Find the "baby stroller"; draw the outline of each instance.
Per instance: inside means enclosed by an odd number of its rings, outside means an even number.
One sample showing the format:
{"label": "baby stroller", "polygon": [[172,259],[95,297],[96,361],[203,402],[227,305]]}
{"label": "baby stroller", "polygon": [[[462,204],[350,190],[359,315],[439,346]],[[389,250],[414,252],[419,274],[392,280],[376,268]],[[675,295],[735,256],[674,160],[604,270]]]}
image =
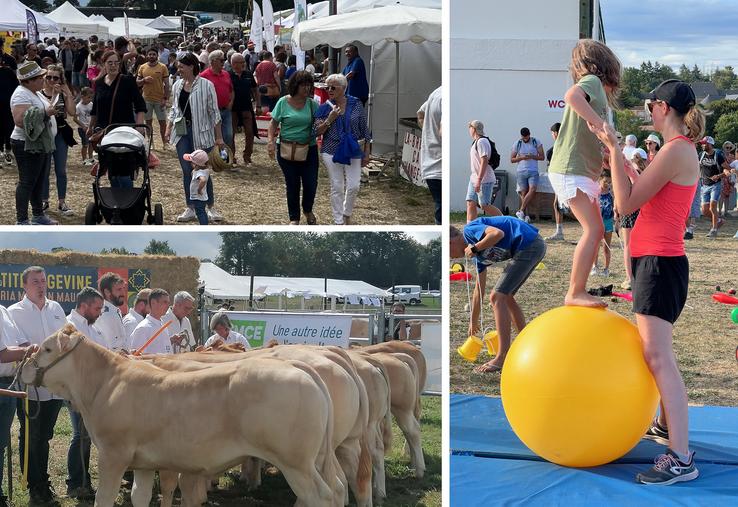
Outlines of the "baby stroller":
{"label": "baby stroller", "polygon": [[[163,225],[163,206],[158,202],[152,209],[150,180],[148,160],[152,139],[152,129],[146,125],[140,124],[126,125],[114,124],[107,127],[97,150],[99,157],[99,167],[92,186],[94,201],[88,204],[85,213],[85,225],[93,225],[101,223],[103,219],[111,225],[141,225],[145,219],[147,224]],[[140,170],[143,175],[140,187],[134,186]],[[145,128],[148,135],[148,145],[145,138],[136,128]],[[132,186],[127,189],[125,183]],[[107,186],[101,185],[106,180]]]}

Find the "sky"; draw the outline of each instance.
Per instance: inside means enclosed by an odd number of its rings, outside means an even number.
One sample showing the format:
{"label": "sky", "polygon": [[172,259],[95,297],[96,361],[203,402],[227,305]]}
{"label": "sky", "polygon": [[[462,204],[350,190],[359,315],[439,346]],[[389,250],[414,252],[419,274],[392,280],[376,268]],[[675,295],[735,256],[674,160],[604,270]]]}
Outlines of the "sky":
{"label": "sky", "polygon": [[626,67],[640,66],[641,62],[649,60],[672,66],[676,71],[683,62],[690,68],[695,64],[701,69],[709,72],[729,65],[738,68],[738,0],[600,0],[605,33],[608,46],[612,48]]}
{"label": "sky", "polygon": [[[151,240],[168,241],[170,247],[180,256],[194,256],[201,259],[208,258],[213,260],[217,257],[221,242],[218,232],[165,232],[159,231],[153,232],[147,231],[137,232],[46,232],[42,235],[37,233],[17,232],[0,232],[0,248],[15,249],[33,249],[43,252],[49,252],[53,248],[61,246],[79,251],[97,253],[103,248],[118,247],[122,246],[131,252],[142,253]],[[412,232],[406,233],[424,245],[432,239],[440,236],[439,232]]]}

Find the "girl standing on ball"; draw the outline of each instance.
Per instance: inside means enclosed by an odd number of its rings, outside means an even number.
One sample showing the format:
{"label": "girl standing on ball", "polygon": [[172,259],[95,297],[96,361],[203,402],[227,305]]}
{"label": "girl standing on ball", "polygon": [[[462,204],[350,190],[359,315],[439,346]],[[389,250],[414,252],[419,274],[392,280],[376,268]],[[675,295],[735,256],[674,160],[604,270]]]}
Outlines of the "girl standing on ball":
{"label": "girl standing on ball", "polygon": [[573,50],[570,66],[571,75],[575,84],[565,94],[566,107],[549,168],[549,178],[559,203],[570,208],[582,227],[583,233],[574,252],[570,284],[565,300],[566,305],[597,307],[606,305],[602,300],[587,293],[586,288],[589,272],[595,261],[599,242],[604,236],[604,226],[599,207],[599,178],[602,168],[603,153],[600,141],[587,129],[587,122],[600,125],[605,117],[608,104],[615,106],[617,91],[620,85],[621,65],[615,54],[605,45],[597,41],[586,39],[579,41]]}
{"label": "girl standing on ball", "polygon": [[645,172],[630,185],[614,131],[606,121],[588,127],[610,148],[610,161],[616,204],[621,213],[628,214],[640,207],[640,214],[631,234],[631,259],[633,278],[633,307],[642,341],[644,357],[654,377],[661,396],[661,411],[646,434],[647,438],[669,441],[667,452],[658,456],[652,468],[637,475],[637,481],[646,484],[670,484],[695,479],[699,474],[694,464],[694,452],[690,452],[688,442],[688,400],[685,386],[677,365],[672,346],[673,326],[685,305],[688,288],[689,268],[683,242],[684,219],[688,214],[697,186],[699,163],[694,144],[703,134],[705,122],[703,113],[695,108],[695,97],[691,87],[682,81],[673,79],[662,82],[646,99],[646,108],[652,116],[654,126],[666,141]]}

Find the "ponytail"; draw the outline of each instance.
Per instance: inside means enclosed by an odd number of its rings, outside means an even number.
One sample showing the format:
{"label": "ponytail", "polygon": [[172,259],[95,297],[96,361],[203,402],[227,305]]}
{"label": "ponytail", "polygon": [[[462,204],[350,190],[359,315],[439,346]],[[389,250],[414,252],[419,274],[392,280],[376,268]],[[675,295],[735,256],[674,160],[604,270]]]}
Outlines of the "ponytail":
{"label": "ponytail", "polygon": [[684,121],[688,131],[687,135],[694,143],[702,139],[705,129],[705,125],[706,119],[705,114],[701,109],[694,105],[687,113],[684,117]]}

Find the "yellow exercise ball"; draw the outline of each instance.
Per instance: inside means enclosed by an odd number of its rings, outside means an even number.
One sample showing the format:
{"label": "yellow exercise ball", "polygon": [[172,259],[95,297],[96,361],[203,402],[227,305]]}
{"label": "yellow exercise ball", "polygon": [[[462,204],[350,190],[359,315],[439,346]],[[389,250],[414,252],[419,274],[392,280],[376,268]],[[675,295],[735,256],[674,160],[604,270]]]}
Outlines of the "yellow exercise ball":
{"label": "yellow exercise ball", "polygon": [[566,306],[550,310],[530,322],[514,341],[506,358],[501,378],[501,394],[504,411],[514,432],[527,447],[548,461],[571,467],[590,467],[605,464],[622,457],[640,441],[655,414],[659,398],[656,385],[643,357],[640,336],[636,326],[615,312],[605,309]]}

